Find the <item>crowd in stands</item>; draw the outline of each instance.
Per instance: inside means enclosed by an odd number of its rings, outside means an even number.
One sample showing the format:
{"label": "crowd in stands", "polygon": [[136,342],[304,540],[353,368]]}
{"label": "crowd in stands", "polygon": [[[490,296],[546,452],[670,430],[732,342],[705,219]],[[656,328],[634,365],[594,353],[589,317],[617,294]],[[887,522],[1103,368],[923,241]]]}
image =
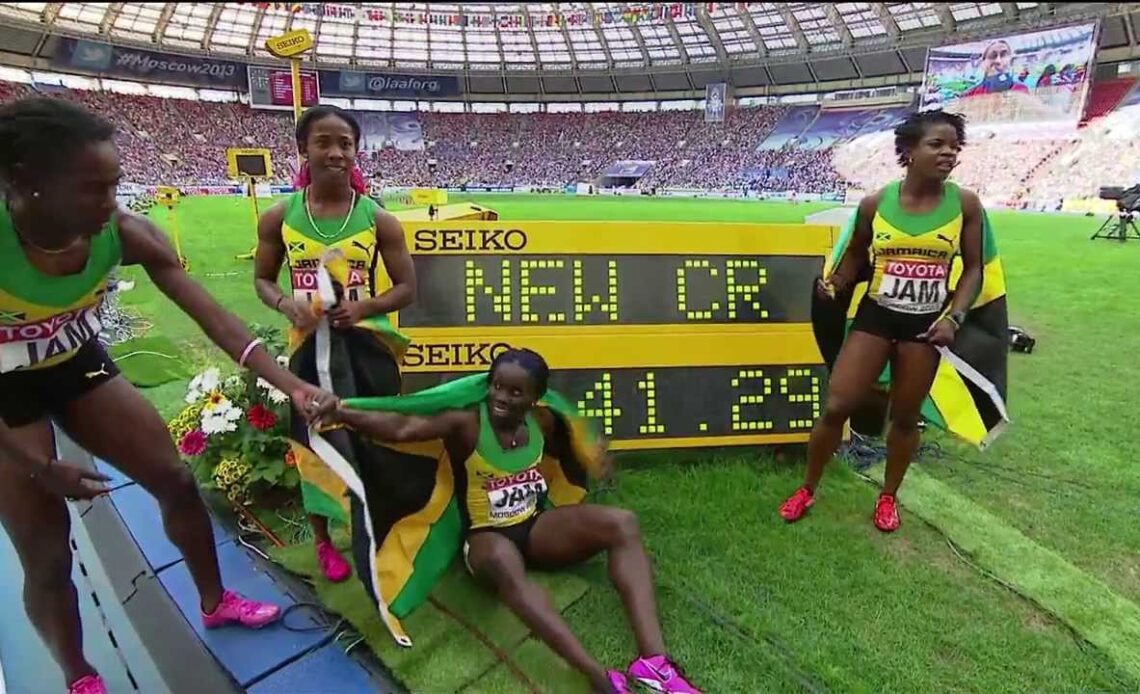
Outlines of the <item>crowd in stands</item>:
{"label": "crowd in stands", "polygon": [[[361,153],[360,164],[366,175],[396,186],[522,185],[557,188],[581,182],[595,183],[617,160],[654,161],[637,185],[642,188],[692,188],[708,190],[794,191],[798,193],[842,193],[849,188],[873,189],[900,175],[890,131],[875,132],[822,149],[785,148],[765,151],[756,148],[788,112],[781,106],[729,109],[723,123],[706,123],[702,111],[620,112],[561,114],[418,113],[426,148],[412,152],[390,148]],[[201,185],[227,183],[225,150],[230,147],[265,147],[271,149],[278,182],[290,182],[296,159],[291,113],[250,109],[247,105],[0,83],[0,102],[39,91],[86,105],[114,121],[127,180],[140,184]],[[1132,185],[1140,159],[1139,104],[1094,119],[1084,129],[1051,136],[1011,128],[973,133],[954,176],[962,185],[976,189],[990,200],[1013,205],[1047,191],[1056,197],[1095,196],[1100,185]]]}

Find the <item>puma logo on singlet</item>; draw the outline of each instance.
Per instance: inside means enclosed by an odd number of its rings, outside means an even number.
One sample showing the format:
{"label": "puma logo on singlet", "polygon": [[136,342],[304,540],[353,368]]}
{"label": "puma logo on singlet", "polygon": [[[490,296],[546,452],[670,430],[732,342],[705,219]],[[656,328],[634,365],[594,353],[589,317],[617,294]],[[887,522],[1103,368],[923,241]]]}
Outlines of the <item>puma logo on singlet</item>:
{"label": "puma logo on singlet", "polygon": [[936,234],[937,238],[942,240],[952,246],[954,245],[954,241],[952,239],[945,236],[941,234]]}
{"label": "puma logo on singlet", "polygon": [[367,254],[371,253],[372,248],[371,244],[366,245],[358,241],[353,241],[352,246],[360,249]]}
{"label": "puma logo on singlet", "polygon": [[106,371],[106,364],[102,364],[98,371],[85,372],[85,378],[90,379],[95,378],[99,376],[107,376],[111,375]]}

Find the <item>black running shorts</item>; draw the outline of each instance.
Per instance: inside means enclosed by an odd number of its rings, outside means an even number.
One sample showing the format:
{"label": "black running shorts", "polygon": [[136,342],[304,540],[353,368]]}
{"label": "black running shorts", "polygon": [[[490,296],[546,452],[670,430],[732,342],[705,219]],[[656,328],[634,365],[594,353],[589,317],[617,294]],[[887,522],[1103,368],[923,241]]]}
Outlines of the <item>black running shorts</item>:
{"label": "black running shorts", "polygon": [[919,341],[918,336],[927,331],[939,317],[940,312],[924,314],[907,314],[884,308],[868,297],[863,297],[852,323],[850,330],[864,332],[884,338],[892,342],[909,341]]}
{"label": "black running shorts", "polygon": [[21,370],[0,374],[0,417],[8,427],[13,428],[29,425],[48,417],[61,416],[67,404],[120,374],[115,364],[107,354],[98,340],[92,339],[81,347],[74,356],[59,364],[32,370]]}

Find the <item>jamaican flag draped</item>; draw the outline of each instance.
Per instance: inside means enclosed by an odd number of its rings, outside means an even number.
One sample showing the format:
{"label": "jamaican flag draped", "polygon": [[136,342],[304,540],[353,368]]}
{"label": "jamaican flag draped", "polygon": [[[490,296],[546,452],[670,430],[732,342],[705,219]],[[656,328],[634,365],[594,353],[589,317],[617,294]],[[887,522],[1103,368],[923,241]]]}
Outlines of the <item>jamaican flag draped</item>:
{"label": "jamaican flag draped", "polygon": [[[925,420],[981,448],[987,447],[1003,430],[1009,420],[1005,404],[1007,388],[1008,321],[1004,273],[989,215],[983,210],[983,284],[951,347],[938,347],[942,357],[930,393],[922,405],[921,413]],[[852,288],[832,299],[822,299],[813,291],[812,320],[816,341],[829,368],[833,366],[860,300],[867,290],[869,270]],[[880,377],[878,397],[870,396],[852,418],[853,427],[858,419],[874,421],[881,428],[883,402],[890,378],[889,364]],[[824,269],[824,278],[828,278],[839,265],[854,233],[857,209],[848,220]],[[962,261],[959,255],[953,261],[949,287],[952,294],[961,275]]]}
{"label": "jamaican flag draped", "polygon": [[[451,461],[441,440],[415,444],[391,444],[371,440],[345,427],[322,431],[312,429],[307,433],[313,454],[299,460],[306,511],[350,523],[354,561],[359,575],[396,643],[408,648],[413,643],[399,621],[422,604],[461,548],[465,530],[455,489],[455,473],[465,461]],[[547,450],[561,453],[545,455],[539,466],[548,486],[547,506],[578,503],[586,496],[589,477],[600,473],[601,442],[590,423],[578,416],[572,404],[551,390],[537,404],[554,415],[555,432],[547,437]],[[345,398],[346,407],[421,415],[471,407],[486,399],[490,384],[486,373],[478,373],[411,395],[369,398]],[[331,330],[323,317],[316,332],[316,363],[321,387],[338,394],[351,393],[356,366],[340,332]],[[318,276],[321,293],[333,292],[328,273],[322,268]]]}

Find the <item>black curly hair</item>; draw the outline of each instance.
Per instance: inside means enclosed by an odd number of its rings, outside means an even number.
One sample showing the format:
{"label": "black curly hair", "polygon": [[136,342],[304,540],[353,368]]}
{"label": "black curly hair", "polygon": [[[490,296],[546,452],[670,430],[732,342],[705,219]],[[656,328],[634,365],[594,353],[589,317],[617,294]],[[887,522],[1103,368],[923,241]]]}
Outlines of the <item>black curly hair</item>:
{"label": "black curly hair", "polygon": [[899,166],[907,167],[909,151],[916,147],[926,131],[931,125],[947,124],[953,127],[957,136],[959,146],[966,146],[966,117],[956,113],[950,113],[940,110],[931,110],[927,111],[917,111],[913,113],[895,129],[895,150]]}
{"label": "black curly hair", "polygon": [[31,97],[0,105],[0,183],[6,190],[12,186],[14,173],[18,165],[35,177],[47,177],[65,168],[77,151],[89,144],[112,140],[115,131],[112,123],[74,103],[60,99],[44,97]]}

